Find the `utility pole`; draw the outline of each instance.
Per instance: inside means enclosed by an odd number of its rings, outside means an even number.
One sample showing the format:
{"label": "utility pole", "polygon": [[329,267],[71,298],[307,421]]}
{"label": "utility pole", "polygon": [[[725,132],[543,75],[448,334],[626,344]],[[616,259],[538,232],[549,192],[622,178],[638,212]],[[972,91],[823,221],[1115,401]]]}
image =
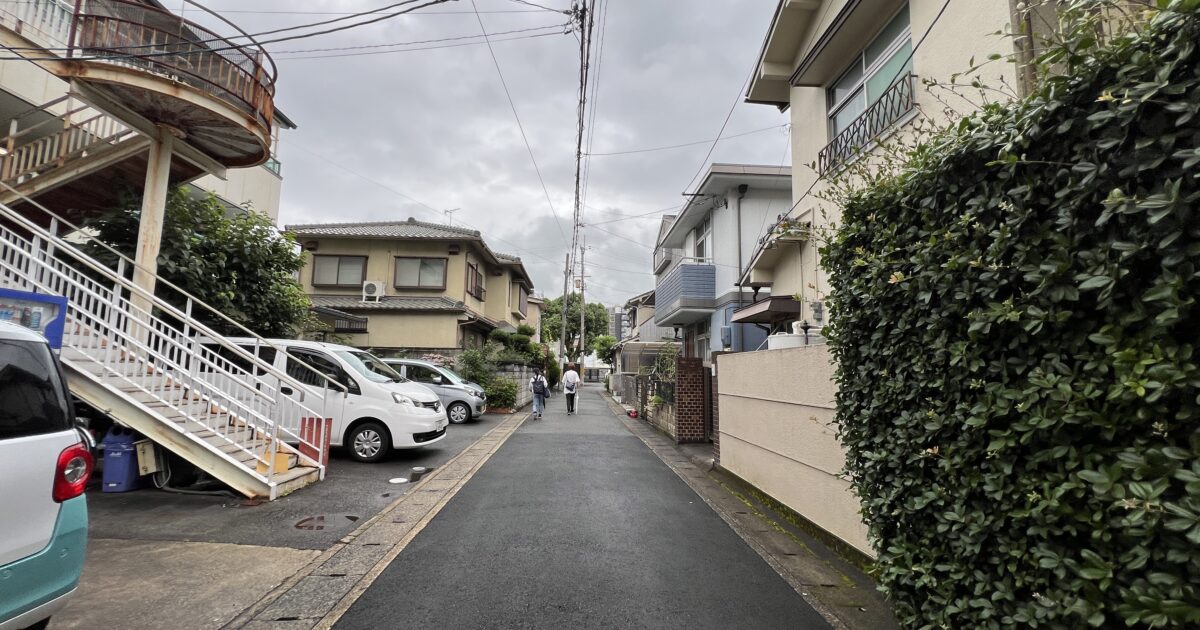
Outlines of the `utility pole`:
{"label": "utility pole", "polygon": [[567,325],[567,315],[568,311],[567,307],[569,283],[570,261],[570,251],[566,255],[564,270],[564,279],[560,319],[561,321],[561,332],[558,347],[558,352],[557,359],[560,363],[564,360],[565,340]]}
{"label": "utility pole", "polygon": [[585,280],[586,276],[584,264],[584,256],[586,249],[586,237],[581,235],[580,252],[579,250],[580,271],[579,269],[581,303],[579,341],[579,355],[581,363],[586,354],[586,310],[585,287]]}

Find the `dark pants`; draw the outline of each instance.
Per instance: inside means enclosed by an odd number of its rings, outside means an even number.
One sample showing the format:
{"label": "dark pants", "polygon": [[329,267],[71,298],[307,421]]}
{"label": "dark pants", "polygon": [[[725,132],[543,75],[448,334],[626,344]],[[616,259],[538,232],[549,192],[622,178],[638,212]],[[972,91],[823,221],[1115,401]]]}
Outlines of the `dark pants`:
{"label": "dark pants", "polygon": [[567,413],[573,413],[575,409],[575,400],[576,394],[572,392],[565,394],[567,409]]}

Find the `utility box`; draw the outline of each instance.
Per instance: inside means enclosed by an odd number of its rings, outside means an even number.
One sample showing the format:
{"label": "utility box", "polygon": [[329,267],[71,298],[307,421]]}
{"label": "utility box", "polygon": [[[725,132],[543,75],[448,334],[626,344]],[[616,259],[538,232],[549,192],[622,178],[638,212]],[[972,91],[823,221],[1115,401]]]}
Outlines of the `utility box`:
{"label": "utility box", "polygon": [[138,468],[140,477],[158,472],[162,470],[162,464],[157,447],[154,443],[149,440],[141,440],[133,444],[136,450]]}

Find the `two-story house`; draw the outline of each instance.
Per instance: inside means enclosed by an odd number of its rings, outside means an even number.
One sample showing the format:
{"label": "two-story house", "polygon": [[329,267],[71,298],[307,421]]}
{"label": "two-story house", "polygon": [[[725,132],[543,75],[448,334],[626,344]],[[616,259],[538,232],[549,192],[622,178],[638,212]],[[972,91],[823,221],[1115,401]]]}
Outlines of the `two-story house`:
{"label": "two-story house", "polygon": [[762,229],[790,206],[792,178],[790,167],[723,164],[711,164],[695,194],[672,221],[661,228],[654,256],[655,286],[655,321],[657,325],[682,329],[684,354],[708,361],[712,352],[754,350],[765,341],[766,331],[758,325],[733,323],[732,317],[734,310],[753,301],[752,291],[737,284]]}
{"label": "two-story house", "polygon": [[[927,86],[923,79],[948,85],[952,75],[996,54],[1006,58],[1014,53],[1014,38],[993,34],[1029,32],[1033,27],[1014,2],[973,0],[779,0],[759,55],[745,100],[790,111],[793,164],[802,165],[791,172],[792,196],[753,237],[755,242],[736,283],[772,294],[740,307],[731,320],[765,325],[787,334],[796,322],[805,333],[772,339],[778,349],[721,356],[718,361],[719,453],[721,465],[790,508],[821,530],[868,556],[872,552],[849,481],[840,474],[845,458],[834,427],[836,387],[832,359],[818,331],[826,318],[825,300],[828,284],[819,259],[820,230],[838,222],[839,210],[825,193],[836,176],[856,177],[859,170],[876,168],[885,143],[914,138],[921,120],[944,125],[953,111],[972,112],[980,91],[957,95],[952,88]],[[971,71],[971,79],[988,86],[1020,86],[1019,65],[998,60]]]}
{"label": "two-story house", "polygon": [[295,225],[285,228],[296,236],[306,254],[306,263],[301,272],[301,284],[317,309],[333,309],[353,316],[342,329],[335,327],[333,332],[344,336],[350,344],[390,352],[407,351],[453,353],[482,343],[493,329],[515,330],[520,324],[536,325],[538,306],[530,304],[533,283],[519,258],[493,251],[476,230],[409,219],[405,221]]}

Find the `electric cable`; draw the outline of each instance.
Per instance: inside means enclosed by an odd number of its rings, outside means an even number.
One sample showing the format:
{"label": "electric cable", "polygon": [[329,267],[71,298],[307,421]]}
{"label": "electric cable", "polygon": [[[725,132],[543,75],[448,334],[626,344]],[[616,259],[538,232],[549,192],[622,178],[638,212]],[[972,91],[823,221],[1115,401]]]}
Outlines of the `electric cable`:
{"label": "electric cable", "polygon": [[[338,54],[316,55],[304,55],[278,58],[280,61],[345,58],[350,57],[382,55],[398,53],[445,49],[460,47],[485,45],[484,41],[475,41],[450,44],[401,48],[390,50]],[[493,39],[492,43],[508,42],[556,36],[564,33],[550,32],[507,38]]]}
{"label": "electric cable", "polygon": [[671,145],[619,151],[590,153],[589,156],[616,156],[652,152],[661,151],[707,144],[755,134],[786,127],[790,124],[788,123],[779,124],[735,134],[729,135],[714,139]]}
{"label": "electric cable", "polygon": [[562,227],[560,219],[551,199],[539,166],[538,165],[509,89],[498,60],[493,49],[481,16],[478,12],[475,0],[470,0],[490,55],[492,59],[505,94],[517,124],[518,129],[523,140],[549,207],[554,217],[561,235],[565,240],[566,234]]}

